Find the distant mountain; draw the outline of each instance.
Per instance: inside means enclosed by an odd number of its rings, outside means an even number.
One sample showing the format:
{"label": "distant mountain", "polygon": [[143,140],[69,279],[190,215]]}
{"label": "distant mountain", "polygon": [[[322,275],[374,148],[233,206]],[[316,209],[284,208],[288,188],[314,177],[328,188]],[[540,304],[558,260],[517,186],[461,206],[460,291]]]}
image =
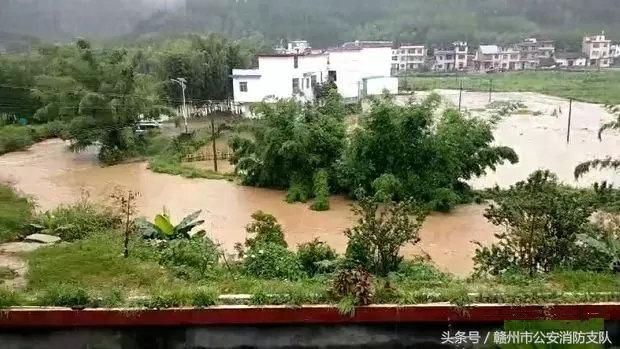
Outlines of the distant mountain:
{"label": "distant mountain", "polygon": [[617,0],[0,0],[0,31],[28,34],[50,40],[64,40],[79,36],[92,38],[137,37],[145,34],[191,32],[219,32],[232,37],[241,37],[258,34],[272,42],[282,39],[308,39],[315,46],[326,46],[359,38],[368,39],[386,39],[405,42],[447,43],[458,40],[466,40],[474,44],[482,42],[511,42],[532,34],[557,39],[561,48],[575,48],[584,34],[605,30],[612,39],[620,40],[620,7]]}

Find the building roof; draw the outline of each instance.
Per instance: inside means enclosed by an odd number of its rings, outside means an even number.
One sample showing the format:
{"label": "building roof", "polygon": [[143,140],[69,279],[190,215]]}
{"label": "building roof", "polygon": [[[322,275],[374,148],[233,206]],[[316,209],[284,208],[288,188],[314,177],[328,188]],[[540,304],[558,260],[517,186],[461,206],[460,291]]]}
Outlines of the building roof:
{"label": "building roof", "polygon": [[493,54],[499,54],[500,52],[500,50],[498,46],[496,45],[480,45],[480,50],[484,55]]}
{"label": "building roof", "polygon": [[342,48],[358,47],[363,48],[376,48],[393,47],[393,42],[391,41],[371,41],[360,40],[352,42],[347,42],[342,45]]}
{"label": "building roof", "polygon": [[261,77],[261,72],[257,69],[233,69],[232,72],[231,77]]}

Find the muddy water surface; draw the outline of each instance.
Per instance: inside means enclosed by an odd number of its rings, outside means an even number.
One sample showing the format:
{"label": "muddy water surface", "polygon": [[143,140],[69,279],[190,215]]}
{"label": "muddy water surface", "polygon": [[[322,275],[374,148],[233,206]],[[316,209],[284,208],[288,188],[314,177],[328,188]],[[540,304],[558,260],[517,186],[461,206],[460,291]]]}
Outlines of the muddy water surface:
{"label": "muddy water surface", "polygon": [[[198,179],[189,179],[150,172],[143,162],[103,168],[98,166],[94,150],[78,154],[67,152],[64,143],[56,139],[34,145],[29,151],[0,155],[0,180],[11,180],[21,190],[35,197],[41,209],[51,209],[60,204],[72,202],[79,198],[83,189],[87,190],[93,199],[103,200],[118,186],[141,192],[139,204],[141,214],[152,217],[166,207],[177,220],[182,216],[201,208],[210,236],[229,249],[245,238],[244,227],[250,220],[251,213],[260,210],[273,214],[284,227],[287,239],[291,247],[318,237],[342,252],[346,246],[346,239],[342,232],[355,222],[350,210],[350,202],[341,197],[331,198],[331,210],[324,212],[311,212],[306,204],[288,204],[283,201],[284,192],[239,186],[229,182]],[[530,93],[499,93],[494,95],[494,100],[511,100],[520,101],[527,105],[529,114],[507,116],[499,123],[495,132],[497,143],[515,148],[520,157],[520,164],[502,166],[482,178],[474,179],[471,184],[480,189],[497,184],[505,187],[525,178],[536,169],[547,168],[557,173],[562,180],[572,185],[585,186],[606,178],[620,185],[620,174],[614,171],[594,172],[577,182],[573,178],[574,167],[582,161],[608,156],[620,157],[620,137],[612,132],[599,142],[596,135],[601,124],[612,117],[600,106],[586,103],[574,103],[573,108],[573,125],[570,145],[566,143],[566,129],[568,108],[567,100]],[[434,214],[427,219],[421,232],[421,243],[415,247],[407,247],[403,252],[408,255],[426,253],[444,270],[463,275],[471,271],[475,240],[485,243],[491,242],[496,229],[482,217],[485,206],[469,205],[457,208],[449,214]],[[474,114],[487,115],[488,95],[483,93],[464,93],[463,105]],[[458,91],[439,91],[449,101],[458,104]],[[552,116],[554,110],[558,111],[558,117]],[[534,112],[542,113],[535,117]]]}
{"label": "muddy water surface", "polygon": [[[318,238],[327,242],[341,252],[346,248],[346,239],[342,232],[354,223],[354,218],[350,211],[350,202],[342,197],[332,197],[330,210],[326,212],[312,212],[306,204],[288,204],[283,201],[284,192],[241,186],[225,181],[193,179],[153,173],[148,170],[145,163],[134,163],[102,168],[97,165],[94,151],[77,154],[66,151],[64,141],[52,140],[34,145],[29,151],[7,154],[0,157],[0,180],[10,180],[21,190],[36,197],[40,209],[46,210],[79,199],[83,189],[87,190],[93,199],[104,200],[118,185],[140,191],[139,207],[141,214],[151,217],[160,212],[165,205],[176,219],[201,208],[211,237],[230,249],[245,238],[244,227],[250,220],[251,213],[259,209],[273,214],[285,228],[287,241],[292,246]],[[470,240],[491,241],[494,229],[482,216],[483,206],[472,205],[459,208],[449,215],[435,214],[427,219],[421,233],[422,242],[417,247],[408,247],[403,251],[407,255],[427,253],[442,269],[463,275],[471,271],[474,246]]]}

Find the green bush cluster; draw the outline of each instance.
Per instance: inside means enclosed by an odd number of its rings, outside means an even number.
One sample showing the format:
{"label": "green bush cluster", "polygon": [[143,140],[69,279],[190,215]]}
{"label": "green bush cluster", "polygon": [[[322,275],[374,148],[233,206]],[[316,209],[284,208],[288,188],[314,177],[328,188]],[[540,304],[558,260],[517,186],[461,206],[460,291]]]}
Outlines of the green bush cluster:
{"label": "green bush cluster", "polygon": [[0,127],[0,154],[21,150],[24,150],[33,144],[40,141],[51,138],[62,137],[64,132],[64,124],[59,121],[54,121],[46,124],[31,126],[23,126],[11,125]]}
{"label": "green bush cluster", "polygon": [[176,275],[190,279],[200,279],[210,274],[218,265],[220,254],[218,247],[209,239],[205,237],[198,237],[191,239],[178,239],[162,242],[160,247],[159,262],[174,271]]}
{"label": "green bush cluster", "polygon": [[34,209],[34,204],[30,199],[21,195],[11,186],[0,183],[0,242],[3,242],[13,240],[24,234],[28,223],[32,217]]}
{"label": "green bush cluster", "polygon": [[81,239],[95,233],[107,231],[118,227],[121,222],[119,214],[108,208],[92,203],[87,198],[83,198],[74,204],[62,205],[50,211],[34,216],[31,227],[34,231],[56,236],[60,237],[63,241],[72,241]]}
{"label": "green bush cluster", "polygon": [[317,239],[315,239],[311,242],[298,245],[297,256],[305,273],[309,276],[312,277],[320,272],[331,272],[336,267],[335,263],[337,256],[335,250],[325,243]]}

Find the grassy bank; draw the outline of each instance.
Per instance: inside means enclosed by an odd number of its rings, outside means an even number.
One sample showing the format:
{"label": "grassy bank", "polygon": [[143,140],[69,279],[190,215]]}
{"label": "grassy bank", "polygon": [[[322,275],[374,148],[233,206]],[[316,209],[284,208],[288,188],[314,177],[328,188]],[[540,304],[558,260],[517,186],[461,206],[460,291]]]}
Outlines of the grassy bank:
{"label": "grassy bank", "polygon": [[[14,296],[11,303],[30,305],[93,306],[144,306],[153,307],[200,306],[226,303],[226,299],[217,299],[220,294],[253,294],[247,302],[254,304],[338,304],[345,307],[331,292],[332,275],[328,273],[294,280],[264,279],[248,275],[237,262],[230,261],[213,266],[199,277],[188,277],[193,267],[184,265],[183,272],[158,265],[158,253],[138,240],[133,241],[131,258],[122,258],[122,240],[119,234],[96,234],[78,242],[44,248],[26,255],[30,268],[28,275],[28,288],[19,294],[7,292]],[[560,271],[532,278],[517,274],[491,279],[458,279],[441,272],[426,262],[407,261],[398,270],[387,277],[378,277],[371,280],[375,303],[413,304],[445,301],[460,305],[476,302],[526,303],[537,302],[553,302],[574,303],[584,301],[620,301],[620,278],[612,274],[585,272]],[[5,294],[5,304],[10,297]]]}
{"label": "grassy bank", "polygon": [[482,74],[444,77],[438,76],[423,76],[401,77],[401,88],[416,90],[449,89],[458,89],[462,81],[465,90],[487,92],[490,87],[490,80],[493,80],[493,91],[500,92],[535,92],[587,102],[609,104],[620,104],[620,71],[614,71],[590,72],[558,72],[554,71],[536,72],[532,71],[491,74]]}
{"label": "grassy bank", "polygon": [[0,183],[0,242],[10,241],[15,239],[23,233],[24,226],[32,217],[33,208],[34,206],[31,200],[17,193],[14,188],[8,185]]}
{"label": "grassy bank", "polygon": [[56,121],[45,124],[32,126],[21,126],[11,125],[0,127],[0,155],[6,153],[14,151],[25,150],[33,144],[49,138],[61,137],[64,129],[64,124]]}

